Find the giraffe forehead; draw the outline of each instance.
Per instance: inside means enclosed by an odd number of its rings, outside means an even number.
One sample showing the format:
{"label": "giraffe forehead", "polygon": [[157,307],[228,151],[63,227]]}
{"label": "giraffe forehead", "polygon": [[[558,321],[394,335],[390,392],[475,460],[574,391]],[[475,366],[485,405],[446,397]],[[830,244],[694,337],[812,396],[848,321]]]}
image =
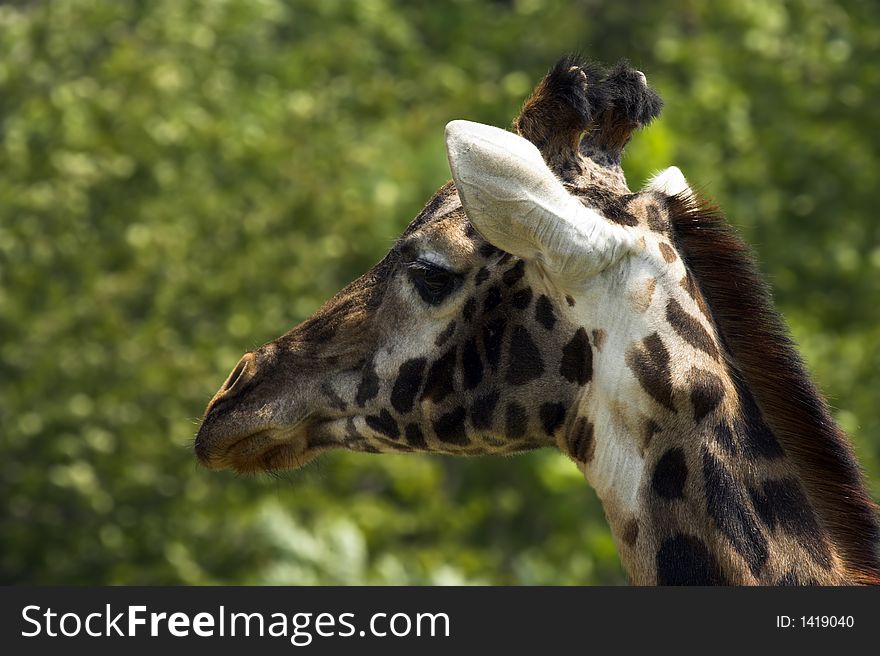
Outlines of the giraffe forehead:
{"label": "giraffe forehead", "polygon": [[451,211],[441,215],[436,215],[423,222],[418,229],[405,233],[398,247],[401,252],[412,257],[417,257],[442,267],[461,270],[470,263],[484,241],[473,228],[460,205]]}

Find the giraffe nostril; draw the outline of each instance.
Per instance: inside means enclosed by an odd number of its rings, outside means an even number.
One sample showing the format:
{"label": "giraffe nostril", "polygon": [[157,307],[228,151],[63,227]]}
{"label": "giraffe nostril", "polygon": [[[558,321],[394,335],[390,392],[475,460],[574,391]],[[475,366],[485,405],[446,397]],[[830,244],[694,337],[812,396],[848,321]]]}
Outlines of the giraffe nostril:
{"label": "giraffe nostril", "polygon": [[220,390],[219,395],[226,398],[230,397],[239,393],[245,388],[248,381],[253,378],[255,357],[252,353],[248,353],[241,359],[233,370]]}

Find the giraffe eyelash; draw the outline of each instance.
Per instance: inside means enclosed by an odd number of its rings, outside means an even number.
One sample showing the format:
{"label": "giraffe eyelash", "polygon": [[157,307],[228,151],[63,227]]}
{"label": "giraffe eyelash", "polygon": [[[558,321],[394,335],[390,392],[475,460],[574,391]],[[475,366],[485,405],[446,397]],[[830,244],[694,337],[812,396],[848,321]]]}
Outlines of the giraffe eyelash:
{"label": "giraffe eyelash", "polygon": [[423,259],[419,259],[407,264],[409,277],[420,296],[427,303],[431,305],[439,305],[453,292],[461,286],[462,276]]}

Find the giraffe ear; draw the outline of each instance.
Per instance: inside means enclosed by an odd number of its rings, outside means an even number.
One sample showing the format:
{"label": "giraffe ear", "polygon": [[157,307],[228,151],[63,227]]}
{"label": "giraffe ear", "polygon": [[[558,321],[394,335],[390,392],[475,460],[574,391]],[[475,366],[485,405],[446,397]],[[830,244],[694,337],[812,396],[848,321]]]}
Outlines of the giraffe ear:
{"label": "giraffe ear", "polygon": [[467,215],[474,227],[493,245],[514,255],[539,262],[549,273],[573,282],[584,279],[604,269],[622,256],[632,245],[632,236],[623,228],[607,221],[595,211],[587,208],[575,197],[570,194],[548,167],[538,149],[528,140],[501,129],[473,122],[457,120],[446,125],[446,147],[452,175]]}

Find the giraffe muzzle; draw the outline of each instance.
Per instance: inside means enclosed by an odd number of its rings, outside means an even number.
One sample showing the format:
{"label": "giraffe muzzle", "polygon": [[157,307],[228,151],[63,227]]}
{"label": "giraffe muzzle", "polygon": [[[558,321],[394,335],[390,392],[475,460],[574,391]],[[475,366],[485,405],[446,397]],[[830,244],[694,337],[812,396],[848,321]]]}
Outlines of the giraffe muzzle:
{"label": "giraffe muzzle", "polygon": [[284,354],[276,344],[270,343],[242,357],[209,403],[194,441],[195,455],[201,464],[210,469],[232,469],[244,473],[299,467],[310,459],[308,441],[310,428],[316,423],[312,393],[308,384],[309,376],[302,371],[302,364],[296,354]]}

